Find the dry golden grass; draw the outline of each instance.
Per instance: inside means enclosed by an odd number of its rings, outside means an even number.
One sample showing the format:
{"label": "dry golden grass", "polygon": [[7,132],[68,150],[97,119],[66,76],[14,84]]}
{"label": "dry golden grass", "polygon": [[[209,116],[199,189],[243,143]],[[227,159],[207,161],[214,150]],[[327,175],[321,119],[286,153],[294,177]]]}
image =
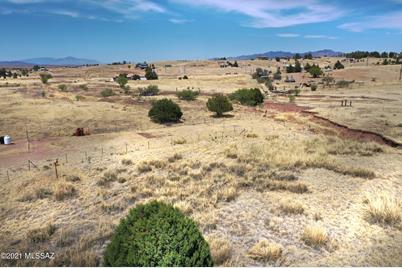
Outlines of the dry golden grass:
{"label": "dry golden grass", "polygon": [[230,259],[232,251],[231,242],[226,239],[221,238],[216,236],[209,236],[205,239],[208,241],[210,248],[211,254],[213,259],[214,265],[220,265],[224,264]]}
{"label": "dry golden grass", "polygon": [[307,245],[315,247],[320,247],[326,245],[328,241],[328,236],[326,230],[322,227],[318,225],[309,225],[307,226],[306,226],[302,235],[302,239]]}
{"label": "dry golden grass", "polygon": [[388,192],[384,191],[376,191],[366,195],[365,206],[365,210],[370,220],[371,221],[377,223],[391,225],[399,225],[402,221],[402,210],[401,201],[392,195]]}
{"label": "dry golden grass", "polygon": [[27,236],[28,240],[29,240],[34,243],[44,242],[45,241],[49,240],[51,236],[55,233],[56,229],[56,227],[52,224],[49,223],[47,226],[41,228],[33,229],[29,231],[28,230]]}
{"label": "dry golden grass", "polygon": [[54,192],[54,196],[57,201],[61,201],[67,198],[69,198],[75,196],[77,193],[77,191],[73,185],[68,183],[60,183],[56,185]]}
{"label": "dry golden grass", "polygon": [[225,187],[224,185],[223,189],[218,192],[218,200],[220,200],[224,201],[229,202],[235,199],[238,194],[238,191],[237,188],[234,186]]}
{"label": "dry golden grass", "polygon": [[282,211],[287,214],[303,214],[305,209],[304,210],[304,206],[299,202],[291,199],[288,199],[280,201],[280,203],[279,207],[281,210]]}
{"label": "dry golden grass", "polygon": [[248,256],[252,258],[257,260],[268,261],[275,261],[277,260],[282,256],[283,248],[280,244],[270,243],[267,239],[262,239],[264,240],[261,240],[252,247],[248,252]]}

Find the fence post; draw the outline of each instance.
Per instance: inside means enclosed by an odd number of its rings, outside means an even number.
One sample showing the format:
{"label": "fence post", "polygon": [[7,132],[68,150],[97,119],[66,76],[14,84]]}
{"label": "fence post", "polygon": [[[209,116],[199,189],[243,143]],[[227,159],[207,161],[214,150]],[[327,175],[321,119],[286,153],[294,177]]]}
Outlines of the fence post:
{"label": "fence post", "polygon": [[9,171],[7,169],[7,174],[8,182],[10,182]]}
{"label": "fence post", "polygon": [[59,164],[58,163],[58,159],[56,159],[56,161],[54,163],[55,173],[57,179],[58,177],[58,172],[57,167]]}

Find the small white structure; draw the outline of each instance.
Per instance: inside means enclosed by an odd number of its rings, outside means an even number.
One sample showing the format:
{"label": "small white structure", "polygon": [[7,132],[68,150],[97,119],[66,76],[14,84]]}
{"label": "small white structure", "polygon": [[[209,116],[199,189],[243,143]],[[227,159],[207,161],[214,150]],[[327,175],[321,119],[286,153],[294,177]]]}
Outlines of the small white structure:
{"label": "small white structure", "polygon": [[7,135],[3,136],[5,137],[0,137],[1,140],[0,144],[3,144],[8,145],[12,143],[12,141],[11,136]]}

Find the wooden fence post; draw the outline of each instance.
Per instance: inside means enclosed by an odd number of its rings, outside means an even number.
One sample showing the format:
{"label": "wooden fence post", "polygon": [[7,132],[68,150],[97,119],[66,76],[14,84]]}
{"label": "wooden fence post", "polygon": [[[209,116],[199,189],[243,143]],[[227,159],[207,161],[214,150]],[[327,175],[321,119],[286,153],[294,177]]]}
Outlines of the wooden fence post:
{"label": "wooden fence post", "polygon": [[58,159],[56,159],[56,161],[54,163],[55,173],[57,179],[58,177],[58,172],[57,167],[59,164],[58,163]]}

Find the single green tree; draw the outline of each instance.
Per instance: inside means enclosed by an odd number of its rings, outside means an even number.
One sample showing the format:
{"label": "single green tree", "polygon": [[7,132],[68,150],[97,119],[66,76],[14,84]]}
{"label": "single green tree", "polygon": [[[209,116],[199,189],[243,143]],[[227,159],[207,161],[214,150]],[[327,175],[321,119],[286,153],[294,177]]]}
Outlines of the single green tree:
{"label": "single green tree", "polygon": [[128,215],[119,224],[104,254],[104,266],[108,266],[117,267],[121,266],[132,267],[170,267],[174,266],[189,267],[200,267],[213,266],[213,262],[208,244],[203,237],[196,224],[192,219],[187,217],[178,209],[166,204],[155,201],[149,203],[138,205],[129,211]]}
{"label": "single green tree", "polygon": [[48,80],[52,78],[52,75],[48,73],[41,73],[40,76],[40,78],[43,84],[47,84],[48,82]]}
{"label": "single green tree", "polygon": [[127,74],[121,74],[116,78],[116,82],[119,84],[120,88],[125,88],[125,87],[128,82]]}
{"label": "single green tree", "polygon": [[320,77],[323,73],[321,69],[318,65],[313,64],[309,70],[310,75],[314,78],[316,78]]}
{"label": "single green tree", "polygon": [[148,113],[148,115],[151,119],[153,121],[157,123],[159,123],[179,122],[179,121],[183,114],[180,108],[176,103],[169,99],[164,99],[158,100],[153,103],[151,108]]}
{"label": "single green tree", "polygon": [[208,99],[207,104],[206,104],[209,111],[215,112],[217,116],[218,117],[220,117],[224,114],[222,113],[228,112],[233,110],[233,108],[232,104],[229,99],[225,96],[221,94],[218,94]]}
{"label": "single green tree", "polygon": [[335,69],[344,69],[344,66],[339,60],[335,63],[334,68]]}
{"label": "single green tree", "polygon": [[158,76],[157,74],[152,67],[148,66],[145,71],[145,76],[147,80],[158,80]]}

